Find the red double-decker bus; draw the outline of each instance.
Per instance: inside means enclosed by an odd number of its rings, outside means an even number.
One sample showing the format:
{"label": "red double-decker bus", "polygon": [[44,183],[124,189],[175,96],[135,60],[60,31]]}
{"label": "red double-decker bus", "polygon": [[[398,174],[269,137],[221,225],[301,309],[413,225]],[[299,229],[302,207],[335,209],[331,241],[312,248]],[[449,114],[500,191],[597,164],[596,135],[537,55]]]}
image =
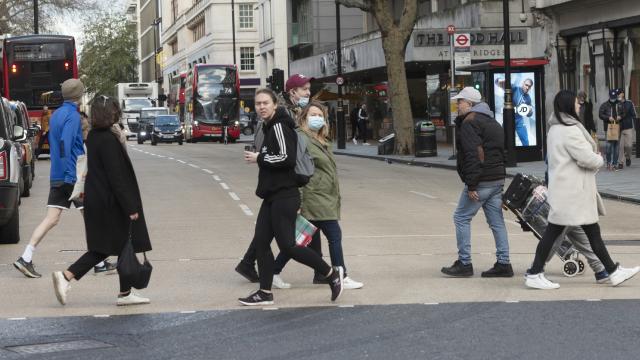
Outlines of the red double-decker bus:
{"label": "red double-decker bus", "polygon": [[168,106],[171,110],[171,112],[178,114],[181,123],[184,123],[185,103],[185,95],[186,79],[187,75],[186,73],[182,73],[169,78],[169,85]]}
{"label": "red double-decker bus", "polygon": [[60,106],[63,102],[61,91],[61,83],[70,78],[78,78],[77,58],[74,38],[70,36],[58,35],[27,35],[4,39],[2,54],[2,86],[3,96],[26,104],[31,122],[40,124],[41,131],[37,139],[36,154],[48,152],[47,134],[49,126],[48,122],[51,112]]}
{"label": "red double-decker bus", "polygon": [[240,82],[237,67],[233,65],[222,65],[196,64],[187,74],[185,93],[185,137],[188,142],[211,140],[225,142],[224,126],[227,128],[227,141],[233,142],[240,137],[239,114],[240,98]]}

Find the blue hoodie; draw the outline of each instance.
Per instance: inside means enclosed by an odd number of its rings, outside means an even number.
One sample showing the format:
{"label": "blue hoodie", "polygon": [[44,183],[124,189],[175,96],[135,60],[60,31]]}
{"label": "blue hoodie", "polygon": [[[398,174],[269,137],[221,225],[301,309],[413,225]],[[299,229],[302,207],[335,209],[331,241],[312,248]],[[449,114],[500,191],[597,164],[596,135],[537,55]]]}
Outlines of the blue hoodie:
{"label": "blue hoodie", "polygon": [[76,163],[78,156],[84,154],[81,121],[77,104],[65,100],[62,106],[55,111],[50,118],[48,140],[49,138],[51,164],[50,179],[52,184],[64,182],[70,184],[75,184],[76,180]]}

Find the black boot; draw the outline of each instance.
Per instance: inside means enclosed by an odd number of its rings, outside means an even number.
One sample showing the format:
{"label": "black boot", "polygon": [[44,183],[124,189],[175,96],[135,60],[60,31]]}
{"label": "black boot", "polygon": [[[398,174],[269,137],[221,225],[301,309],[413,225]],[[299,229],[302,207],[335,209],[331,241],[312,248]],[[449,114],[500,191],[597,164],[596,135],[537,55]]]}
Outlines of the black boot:
{"label": "black boot", "polygon": [[253,283],[255,283],[259,282],[259,276],[254,266],[243,261],[242,261],[236,266],[235,271],[237,272],[244,277],[249,281]]}
{"label": "black boot", "polygon": [[473,267],[471,263],[466,265],[462,264],[459,260],[456,260],[451,267],[444,267],[440,270],[443,274],[454,277],[473,277]]}
{"label": "black boot", "polygon": [[496,262],[492,268],[486,271],[481,273],[481,276],[486,278],[501,277],[513,277],[514,275],[513,270],[511,264],[503,264]]}

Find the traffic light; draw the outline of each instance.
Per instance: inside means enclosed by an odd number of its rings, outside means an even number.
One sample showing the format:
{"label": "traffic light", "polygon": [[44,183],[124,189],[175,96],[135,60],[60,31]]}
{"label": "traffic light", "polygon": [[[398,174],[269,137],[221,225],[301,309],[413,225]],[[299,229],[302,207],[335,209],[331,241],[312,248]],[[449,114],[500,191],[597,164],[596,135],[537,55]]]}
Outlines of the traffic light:
{"label": "traffic light", "polygon": [[271,84],[271,89],[277,93],[283,92],[284,90],[284,71],[281,69],[274,68],[272,71]]}
{"label": "traffic light", "polygon": [[273,89],[273,78],[274,77],[270,76],[266,78],[267,88],[274,90]]}

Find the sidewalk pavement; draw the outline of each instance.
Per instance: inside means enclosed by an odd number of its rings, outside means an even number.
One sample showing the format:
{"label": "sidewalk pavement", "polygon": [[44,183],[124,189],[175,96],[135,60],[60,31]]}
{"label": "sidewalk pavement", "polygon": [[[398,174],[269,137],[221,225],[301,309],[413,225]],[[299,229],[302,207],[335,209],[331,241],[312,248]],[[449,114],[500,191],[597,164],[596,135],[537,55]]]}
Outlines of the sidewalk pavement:
{"label": "sidewalk pavement", "polygon": [[[339,149],[334,145],[334,154],[380,160],[390,162],[403,163],[409,165],[442,168],[456,170],[456,160],[449,160],[453,153],[452,146],[448,144],[438,143],[437,156],[431,157],[424,157],[389,155],[378,155],[378,143],[371,140],[369,146],[347,142],[346,149]],[[597,182],[601,197],[640,204],[640,159],[633,157],[631,167],[615,172],[610,172],[603,168],[597,175]],[[518,163],[516,167],[507,168],[507,176],[512,177],[519,173],[529,174],[544,178],[546,166],[543,160],[534,162]]]}

